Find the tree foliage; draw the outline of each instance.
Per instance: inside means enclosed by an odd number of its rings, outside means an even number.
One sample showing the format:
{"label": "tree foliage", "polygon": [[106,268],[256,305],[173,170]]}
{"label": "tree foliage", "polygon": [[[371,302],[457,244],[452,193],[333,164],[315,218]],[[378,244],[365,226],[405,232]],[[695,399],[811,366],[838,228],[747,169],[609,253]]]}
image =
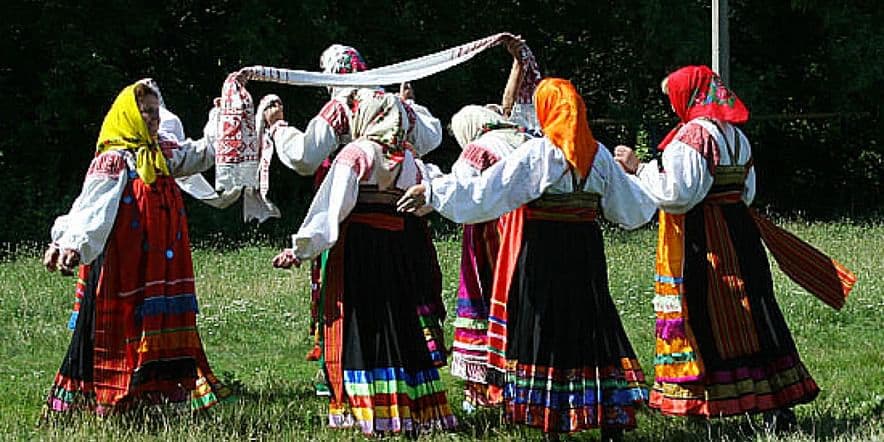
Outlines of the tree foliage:
{"label": "tree foliage", "polygon": [[[573,80],[587,101],[595,135],[608,145],[658,142],[675,121],[658,87],[665,74],[685,64],[710,64],[711,3],[697,0],[662,2],[650,0],[602,1],[559,0],[339,1],[271,1],[185,0],[177,2],[117,1],[19,1],[3,9],[0,45],[0,89],[7,104],[0,111],[1,208],[0,241],[27,239],[43,240],[54,217],[66,211],[77,195],[103,116],[118,91],[125,85],[148,75],[157,79],[169,107],[181,117],[190,136],[199,136],[209,107],[227,73],[245,65],[260,64],[316,70],[320,51],[336,41],[358,47],[370,65],[377,66],[417,56],[504,30],[524,35],[545,73]],[[782,212],[800,211],[813,216],[859,216],[880,213],[884,151],[881,121],[884,33],[884,8],[876,1],[848,0],[835,3],[810,0],[786,2],[730,0],[731,87],[749,106],[754,118],[745,127],[752,141],[759,173],[760,203]],[[445,122],[463,104],[499,101],[510,63],[502,48],[479,56],[470,63],[415,83],[417,98]],[[259,229],[273,235],[294,231],[310,198],[310,181],[274,164],[273,195],[287,215]],[[255,84],[249,86],[255,98],[272,91],[284,97],[288,121],[301,128],[318,110],[326,96],[324,89]],[[218,212],[188,201],[196,237],[216,232],[233,235],[242,232],[236,208]],[[453,141],[449,139],[429,159],[447,166],[459,153]],[[815,119],[781,115],[828,114]]]}

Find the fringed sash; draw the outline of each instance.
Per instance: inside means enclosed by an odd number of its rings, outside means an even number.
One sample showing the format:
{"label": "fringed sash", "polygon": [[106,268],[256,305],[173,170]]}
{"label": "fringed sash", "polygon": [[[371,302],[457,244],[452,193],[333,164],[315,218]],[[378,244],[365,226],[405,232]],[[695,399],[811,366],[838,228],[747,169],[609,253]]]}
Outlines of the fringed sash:
{"label": "fringed sash", "polygon": [[780,268],[790,279],[826,304],[837,310],[843,307],[849,294],[857,280],[856,275],[843,265],[793,234],[777,226],[771,221],[754,210],[749,209],[750,214],[756,223],[764,243],[777,262]]}

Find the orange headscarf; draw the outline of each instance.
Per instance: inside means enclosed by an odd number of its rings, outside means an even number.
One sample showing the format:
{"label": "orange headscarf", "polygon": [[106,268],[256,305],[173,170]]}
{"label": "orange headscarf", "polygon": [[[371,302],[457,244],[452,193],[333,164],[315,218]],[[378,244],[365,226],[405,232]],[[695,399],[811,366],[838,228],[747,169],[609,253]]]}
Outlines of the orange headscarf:
{"label": "orange headscarf", "polygon": [[592,134],[587,121],[585,103],[571,82],[565,79],[557,78],[545,78],[537,87],[534,99],[537,117],[545,136],[551,140],[558,148],[562,150],[567,160],[574,170],[583,178],[587,176],[598,148],[598,144]]}

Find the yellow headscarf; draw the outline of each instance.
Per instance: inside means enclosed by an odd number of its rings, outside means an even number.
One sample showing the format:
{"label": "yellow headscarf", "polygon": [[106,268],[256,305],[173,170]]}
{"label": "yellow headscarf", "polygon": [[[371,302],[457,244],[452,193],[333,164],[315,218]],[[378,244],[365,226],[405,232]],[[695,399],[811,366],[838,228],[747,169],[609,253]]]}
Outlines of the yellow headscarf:
{"label": "yellow headscarf", "polygon": [[151,137],[146,124],[142,117],[135,98],[135,89],[137,83],[127,87],[120,92],[103,121],[96,148],[98,154],[113,150],[132,150],[136,156],[136,171],[140,178],[148,185],[153,183],[156,179],[157,174],[164,175],[170,175],[166,161],[156,140]]}
{"label": "yellow headscarf", "polygon": [[581,178],[586,178],[598,148],[598,144],[594,138],[588,124],[585,103],[570,81],[559,78],[545,78],[537,87],[535,94],[535,104],[537,117],[545,135],[562,151],[570,165],[580,173]]}

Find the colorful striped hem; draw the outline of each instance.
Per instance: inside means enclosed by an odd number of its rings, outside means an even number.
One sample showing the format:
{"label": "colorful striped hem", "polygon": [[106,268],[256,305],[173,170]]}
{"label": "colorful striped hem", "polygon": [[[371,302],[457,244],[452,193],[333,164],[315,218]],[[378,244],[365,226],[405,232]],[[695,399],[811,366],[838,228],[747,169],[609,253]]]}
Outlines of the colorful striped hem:
{"label": "colorful striped hem", "polygon": [[358,425],[366,435],[381,432],[405,432],[426,431],[434,429],[453,429],[456,425],[456,420],[448,405],[444,387],[436,368],[409,373],[402,368],[380,368],[372,370],[344,370],[344,386],[348,399],[347,407],[331,405],[329,415],[329,426],[337,428]]}
{"label": "colorful striped hem", "polygon": [[634,406],[604,406],[600,411],[598,407],[587,407],[557,410],[541,406],[514,404],[508,403],[505,408],[506,417],[509,422],[521,424],[536,428],[548,433],[572,433],[588,429],[607,428],[632,429],[637,426]]}
{"label": "colorful striped hem", "polygon": [[656,408],[665,414],[678,415],[726,416],[748,412],[757,412],[790,406],[811,401],[819,392],[819,388],[797,356],[790,355],[771,362],[765,367],[743,367],[730,370],[709,373],[702,384],[688,382],[680,383],[657,378],[651,393],[651,407]]}

